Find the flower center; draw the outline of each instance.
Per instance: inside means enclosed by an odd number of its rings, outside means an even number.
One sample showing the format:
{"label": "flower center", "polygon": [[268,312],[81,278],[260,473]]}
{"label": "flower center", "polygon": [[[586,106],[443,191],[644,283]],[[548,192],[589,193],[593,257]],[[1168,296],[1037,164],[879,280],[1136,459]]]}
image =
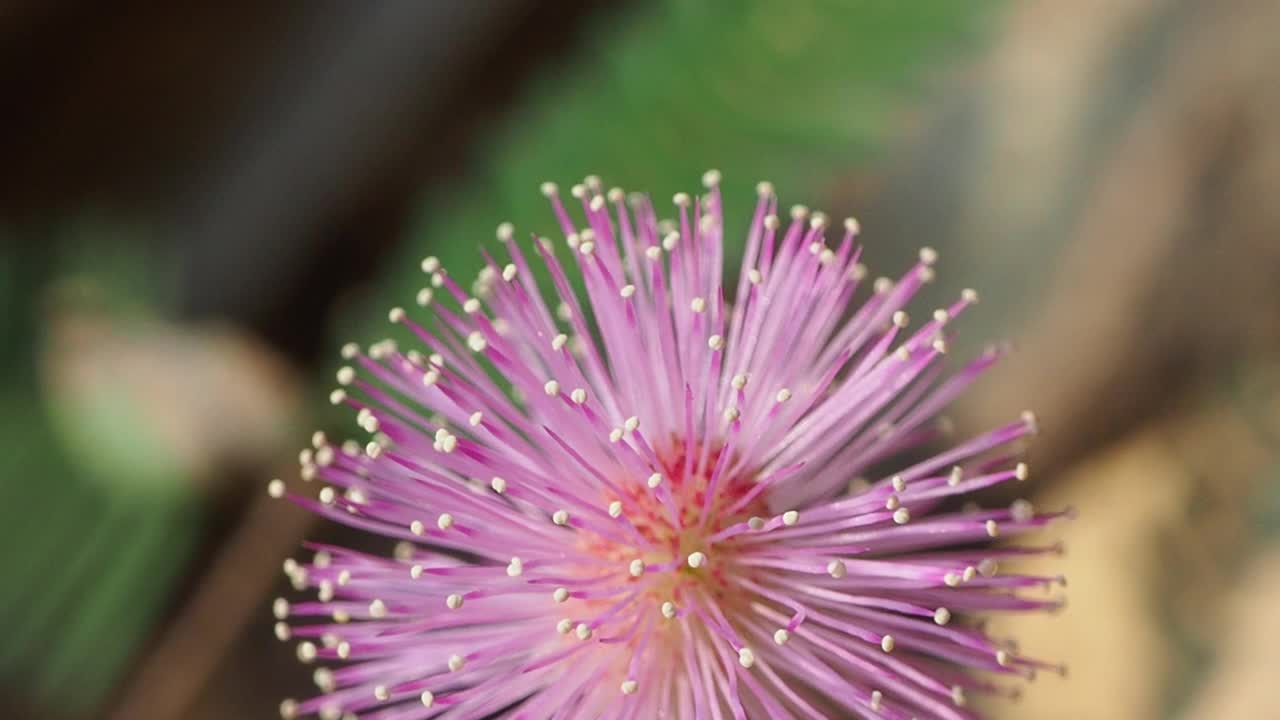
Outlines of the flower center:
{"label": "flower center", "polygon": [[645,572],[633,573],[630,580],[650,602],[676,601],[691,593],[708,594],[722,604],[738,594],[733,586],[735,553],[732,528],[758,522],[769,513],[751,470],[735,467],[735,457],[722,457],[723,445],[688,444],[676,437],[656,452],[662,471],[637,481],[631,478],[619,486],[623,496],[607,500],[618,510],[618,518],[627,529],[620,536],[606,537],[587,533],[581,541],[589,554],[636,568],[642,563]]}

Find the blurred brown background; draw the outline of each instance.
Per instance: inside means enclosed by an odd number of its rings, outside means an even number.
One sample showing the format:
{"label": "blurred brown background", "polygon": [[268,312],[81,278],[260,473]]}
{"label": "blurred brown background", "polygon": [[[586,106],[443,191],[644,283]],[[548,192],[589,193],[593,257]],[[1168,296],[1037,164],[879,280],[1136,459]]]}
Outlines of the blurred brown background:
{"label": "blurred brown background", "polygon": [[989,709],[999,719],[1280,718],[1273,681],[1280,671],[1280,293],[1280,42],[1280,3],[1264,0],[1049,0],[913,3],[870,0],[574,2],[328,2],[182,7],[152,2],[105,6],[60,0],[10,3],[0,10],[0,320],[2,324],[0,505],[0,716],[38,719],[274,718],[279,697],[307,693],[309,675],[271,634],[270,600],[287,589],[279,565],[306,539],[360,541],[266,498],[264,480],[297,477],[293,458],[317,426],[340,438],[351,428],[324,403],[340,343],[376,340],[385,330],[385,307],[414,295],[422,255],[439,254],[458,274],[474,271],[498,221],[550,230],[538,182],[572,182],[589,172],[660,197],[694,187],[702,169],[721,168],[729,205],[747,213],[755,180],[772,179],[784,200],[860,217],[872,270],[894,273],[925,243],[943,252],[938,298],[972,284],[984,301],[962,326],[962,346],[1008,337],[1019,350],[952,413],[962,433],[1033,407],[1042,421],[1026,492],[1037,505],[1077,507],[1078,520],[1052,528],[1068,551],[1050,562],[1072,582],[1066,612],[998,620],[1036,654],[1068,663],[1069,678],[1042,677],[1018,703]]}

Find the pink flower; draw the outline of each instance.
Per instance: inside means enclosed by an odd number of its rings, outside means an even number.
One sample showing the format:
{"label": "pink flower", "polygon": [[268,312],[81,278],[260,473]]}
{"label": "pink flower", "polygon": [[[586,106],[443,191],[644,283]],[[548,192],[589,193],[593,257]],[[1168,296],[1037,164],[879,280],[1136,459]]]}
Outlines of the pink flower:
{"label": "pink flower", "polygon": [[284,717],[390,719],[479,718],[969,718],[968,693],[1013,694],[1000,678],[1021,679],[1048,665],[1022,657],[968,620],[976,613],[1052,608],[1058,601],[1019,594],[1056,579],[999,573],[1000,559],[1054,548],[991,547],[991,540],[1042,527],[1056,515],[1035,513],[1024,501],[1002,509],[956,511],[954,499],[1027,476],[1014,445],[1036,431],[1030,414],[913,463],[892,461],[941,437],[937,414],[997,360],[993,349],[947,375],[942,363],[952,322],[978,299],[969,289],[913,329],[903,308],[934,274],[931,249],[897,281],[877,279],[865,302],[853,301],[864,275],[855,220],[845,220],[838,243],[826,244],[827,217],[797,205],[780,221],[772,186],[761,183],[732,304],[724,298],[721,194],[712,170],[703,198],[675,195],[677,220],[659,220],[648,198],[603,190],[595,177],[572,189],[583,215],[570,214],[552,183],[543,185],[568,246],[539,238],[532,244],[555,289],[546,297],[509,224],[497,229],[510,260],[491,258],[469,295],[433,257],[422,262],[430,281],[417,298],[422,312],[393,309],[389,318],[419,338],[413,350],[383,340],[364,353],[351,344],[332,401],[350,407],[373,440],[332,448],[319,433],[302,458],[304,478],[324,482],[319,498],[291,497],[324,517],[402,542],[393,559],[332,547],[318,548],[311,564],[285,563],[297,588],[318,588],[319,601],[275,603],[280,638],[300,637],[299,658],[341,665],[314,673],[322,695],[281,705]]}

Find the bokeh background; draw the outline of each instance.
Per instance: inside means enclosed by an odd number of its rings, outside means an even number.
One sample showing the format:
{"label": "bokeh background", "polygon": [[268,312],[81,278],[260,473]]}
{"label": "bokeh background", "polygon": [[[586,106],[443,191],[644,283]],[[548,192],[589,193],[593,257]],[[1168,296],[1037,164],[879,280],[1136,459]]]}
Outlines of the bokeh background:
{"label": "bokeh background", "polygon": [[152,720],[274,717],[280,697],[307,693],[309,674],[271,633],[270,600],[287,589],[280,563],[306,538],[353,540],[266,496],[267,478],[297,479],[296,456],[317,426],[340,438],[355,428],[325,404],[341,342],[373,342],[387,332],[386,307],[407,302],[423,282],[417,260],[435,253],[459,276],[474,272],[498,222],[512,219],[523,233],[555,228],[536,186],[547,178],[568,186],[588,173],[662,198],[695,188],[703,169],[722,169],[729,208],[748,213],[756,180],[772,179],[783,198],[861,219],[871,268],[893,275],[926,243],[943,254],[936,299],[975,285],[984,303],[963,322],[963,344],[1010,338],[1019,350],[951,414],[962,433],[1034,408],[1042,420],[1024,493],[1039,505],[1077,507],[1078,520],[1052,528],[1068,551],[1057,562],[1072,583],[1066,612],[996,622],[1036,654],[1068,663],[1069,677],[1042,676],[1017,704],[991,707],[992,717],[1083,720],[1280,718],[1280,335],[1280,5],[1272,0],[936,0],[349,2],[186,4],[14,0],[0,8],[0,568],[0,715],[6,718]]}

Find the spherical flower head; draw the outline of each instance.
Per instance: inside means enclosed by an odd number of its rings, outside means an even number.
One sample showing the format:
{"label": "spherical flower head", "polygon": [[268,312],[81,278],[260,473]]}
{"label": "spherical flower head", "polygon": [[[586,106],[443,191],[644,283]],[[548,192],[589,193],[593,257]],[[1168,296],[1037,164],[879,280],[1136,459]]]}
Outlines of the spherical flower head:
{"label": "spherical flower head", "polygon": [[[321,433],[302,454],[303,478],[323,483],[322,491],[289,496],[322,516],[399,541],[392,558],[322,547],[309,564],[285,563],[294,587],[319,591],[317,602],[276,602],[279,637],[299,640],[298,658],[317,664],[318,696],[282,704],[282,715],[329,718],[821,718],[971,718],[970,694],[1013,694],[1009,684],[1049,665],[1027,658],[971,621],[978,612],[1054,608],[1056,599],[1025,594],[1055,579],[999,573],[998,561],[1046,549],[990,544],[1043,526],[1053,518],[1022,501],[1005,508],[957,511],[962,495],[1027,477],[1017,452],[1036,426],[1029,414],[929,456],[947,431],[937,414],[997,360],[993,349],[947,373],[943,363],[954,322],[978,299],[971,290],[913,325],[904,308],[932,276],[936,253],[926,248],[902,277],[865,283],[856,222],[847,219],[828,242],[829,219],[798,205],[780,215],[771,185],[761,183],[731,301],[724,295],[721,195],[713,171],[700,198],[680,193],[667,220],[646,197],[603,190],[597,177],[573,187],[574,213],[551,182],[543,187],[565,239],[518,243],[511,224],[498,227],[503,257],[492,257],[468,293],[434,257],[424,261],[423,311],[392,310],[389,317],[418,339],[412,349],[387,340],[365,349],[348,344],[332,402],[351,408],[367,438],[332,447]],[[544,294],[536,277],[545,270],[552,291]],[[271,482],[272,496],[288,494],[282,481]]]}

